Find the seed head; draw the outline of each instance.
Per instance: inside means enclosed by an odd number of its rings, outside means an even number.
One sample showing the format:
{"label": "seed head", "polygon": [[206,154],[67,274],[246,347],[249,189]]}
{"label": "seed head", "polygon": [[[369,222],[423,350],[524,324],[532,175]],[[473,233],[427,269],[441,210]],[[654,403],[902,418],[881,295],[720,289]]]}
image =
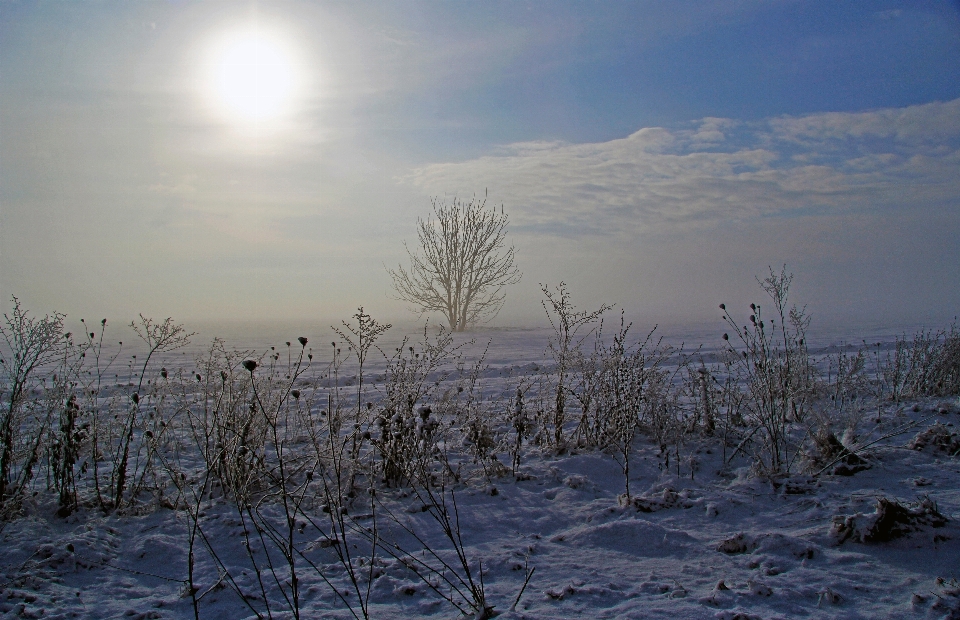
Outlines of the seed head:
{"label": "seed head", "polygon": [[723,340],[728,341],[729,341],[729,335],[726,333],[724,333],[723,336]]}
{"label": "seed head", "polygon": [[725,305],[726,304],[722,303],[718,305],[721,310],[725,310]]}
{"label": "seed head", "polygon": [[131,397],[132,401],[136,404],[138,404],[140,399],[138,393],[133,393]]}
{"label": "seed head", "polygon": [[305,337],[302,336],[297,339],[299,343],[300,343],[302,347],[305,347],[308,341],[309,340]]}
{"label": "seed head", "polygon": [[242,364],[245,369],[251,373],[257,368],[257,361],[249,359],[243,362]]}

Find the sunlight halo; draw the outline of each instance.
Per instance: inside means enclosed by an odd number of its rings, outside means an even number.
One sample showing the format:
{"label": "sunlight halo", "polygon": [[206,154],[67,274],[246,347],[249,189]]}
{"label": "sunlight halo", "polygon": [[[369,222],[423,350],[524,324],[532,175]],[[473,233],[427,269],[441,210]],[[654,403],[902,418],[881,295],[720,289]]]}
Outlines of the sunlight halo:
{"label": "sunlight halo", "polygon": [[296,59],[290,47],[278,33],[258,28],[252,27],[233,31],[216,39],[209,49],[203,83],[214,108],[221,114],[233,121],[242,123],[271,121],[290,113],[296,102],[302,82]]}

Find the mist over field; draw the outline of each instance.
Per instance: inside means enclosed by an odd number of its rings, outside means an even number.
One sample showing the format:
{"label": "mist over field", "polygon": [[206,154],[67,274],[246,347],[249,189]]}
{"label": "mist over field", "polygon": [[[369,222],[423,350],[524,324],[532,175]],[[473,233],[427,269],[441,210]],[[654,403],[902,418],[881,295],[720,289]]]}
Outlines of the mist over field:
{"label": "mist over field", "polygon": [[510,287],[496,325],[543,325],[539,284],[567,283],[578,301],[616,304],[654,322],[713,322],[718,302],[749,303],[757,277],[786,263],[795,274],[794,297],[829,323],[947,324],[960,304],[957,165],[960,130],[960,28],[955,3],[933,2],[837,6],[830,3],[703,3],[694,11],[655,2],[619,4],[598,10],[579,3],[403,4],[273,3],[6,3],[0,15],[0,243],[0,294],[17,295],[35,310],[129,321],[139,313],[190,320],[339,320],[360,306],[393,323],[416,318],[395,296],[386,270],[405,261],[403,242],[416,245],[416,219],[430,214],[430,199],[483,197],[509,215],[508,241],[516,246],[522,282]]}

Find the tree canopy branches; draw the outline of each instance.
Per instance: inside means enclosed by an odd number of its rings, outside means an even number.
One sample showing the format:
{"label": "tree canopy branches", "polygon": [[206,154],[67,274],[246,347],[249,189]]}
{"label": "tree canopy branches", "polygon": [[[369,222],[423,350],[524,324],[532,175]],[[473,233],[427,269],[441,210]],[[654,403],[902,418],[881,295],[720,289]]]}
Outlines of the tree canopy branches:
{"label": "tree canopy branches", "polygon": [[388,270],[400,299],[418,306],[422,312],[437,311],[444,313],[452,331],[462,331],[467,327],[493,318],[501,309],[505,299],[503,287],[519,282],[521,274],[514,264],[516,249],[512,246],[506,247],[505,241],[508,216],[486,208],[486,199],[473,198],[468,202],[455,199],[449,205],[436,198],[432,200],[433,217],[418,221],[419,252],[414,252],[404,244],[411,262],[409,269]]}

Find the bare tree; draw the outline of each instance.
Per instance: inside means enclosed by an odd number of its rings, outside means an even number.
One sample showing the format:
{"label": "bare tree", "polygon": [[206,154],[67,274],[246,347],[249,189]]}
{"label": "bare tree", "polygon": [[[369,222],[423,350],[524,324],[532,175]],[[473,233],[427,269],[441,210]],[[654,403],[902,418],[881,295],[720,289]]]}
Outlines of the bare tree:
{"label": "bare tree", "polygon": [[516,248],[504,246],[508,219],[501,206],[500,213],[486,207],[486,198],[480,200],[475,197],[467,203],[455,198],[449,205],[438,199],[432,199],[434,217],[417,221],[421,253],[415,253],[405,244],[411,263],[408,271],[401,266],[396,271],[388,269],[400,298],[419,307],[421,312],[440,311],[446,316],[452,331],[458,331],[494,317],[502,307],[505,297],[503,290],[505,286],[519,282],[521,274],[514,264]]}

